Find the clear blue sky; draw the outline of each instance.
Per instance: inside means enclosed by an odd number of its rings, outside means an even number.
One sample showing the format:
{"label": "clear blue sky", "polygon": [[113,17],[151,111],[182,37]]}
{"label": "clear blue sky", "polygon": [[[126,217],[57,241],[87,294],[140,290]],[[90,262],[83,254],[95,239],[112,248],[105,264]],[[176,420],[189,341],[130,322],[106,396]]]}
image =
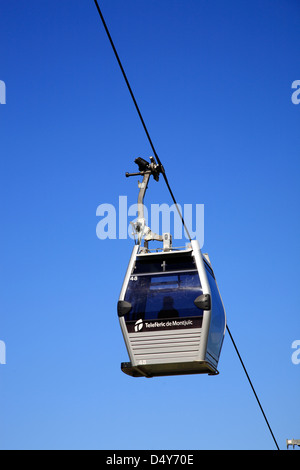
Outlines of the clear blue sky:
{"label": "clear blue sky", "polygon": [[[6,365],[0,365],[0,449],[272,449],[276,448],[227,334],[219,364],[220,375],[176,377],[146,380],[129,378],[120,371],[120,362],[128,360],[118,322],[116,305],[133,242],[129,240],[99,240],[96,235],[96,208],[103,203],[117,204],[120,195],[127,195],[129,205],[137,201],[137,179],[125,179],[124,172],[135,170],[133,161],[138,155],[147,158],[152,153],[92,0],[1,0],[0,27],[1,52],[0,79],[6,83],[6,105],[0,105],[1,257],[0,339],[6,343]],[[225,305],[229,325],[280,447],[284,450],[286,438],[300,438],[300,411],[299,402],[300,366],[292,363],[292,343],[300,338],[299,165],[300,137],[300,106],[292,103],[292,82],[299,79],[300,7],[299,0],[214,0],[102,0],[100,4],[152,138],[179,204],[205,204],[205,242],[202,250],[210,254]],[[146,202],[172,202],[162,178],[158,184],[152,181]]]}

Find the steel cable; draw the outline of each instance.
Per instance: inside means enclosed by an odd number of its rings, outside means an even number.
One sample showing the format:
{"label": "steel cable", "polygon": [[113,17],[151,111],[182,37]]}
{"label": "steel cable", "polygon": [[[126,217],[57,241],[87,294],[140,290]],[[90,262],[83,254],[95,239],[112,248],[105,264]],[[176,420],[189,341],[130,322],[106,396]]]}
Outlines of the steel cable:
{"label": "steel cable", "polygon": [[[143,127],[151,147],[157,162],[160,166],[163,176],[173,201],[175,204],[183,225],[185,229],[189,239],[191,242],[191,238],[175,198],[172,190],[169,183],[163,166],[157,153],[142,115],[129,82],[117,51],[104,18],[97,0],[93,0],[95,4],[103,25],[113,50],[118,63],[127,86],[142,124]],[[241,363],[247,378],[257,401],[264,418],[277,448],[277,450],[280,450],[272,430],[266,416],[250,378],[240,354],[229,328],[227,324],[227,330],[235,350]]]}

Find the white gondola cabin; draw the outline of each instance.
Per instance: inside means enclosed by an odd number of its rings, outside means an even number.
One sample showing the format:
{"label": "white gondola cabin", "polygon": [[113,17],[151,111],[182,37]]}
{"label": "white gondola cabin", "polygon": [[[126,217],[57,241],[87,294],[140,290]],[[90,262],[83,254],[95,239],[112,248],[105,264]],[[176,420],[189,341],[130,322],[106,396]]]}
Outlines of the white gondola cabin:
{"label": "white gondola cabin", "polygon": [[159,253],[139,253],[139,245],[134,247],[118,303],[118,313],[121,327],[131,362],[122,364],[122,371],[134,377],[144,376],[149,377],[156,376],[201,373],[216,374],[225,331],[226,321],[225,312],[214,274],[208,259],[202,255],[198,243],[193,240],[189,249]]}
{"label": "white gondola cabin", "polygon": [[[193,239],[184,250],[172,248],[170,234],[156,235],[146,226],[143,217],[142,203],[149,177],[154,172],[147,169],[140,174],[144,175],[144,186],[140,185],[139,203],[140,207],[139,216],[135,228],[140,242],[134,246],[121,291],[117,308],[119,320],[130,360],[121,364],[122,372],[134,377],[147,377],[189,374],[218,374],[217,368],[226,328],[226,315],[214,273],[207,255],[202,255],[198,242]],[[148,240],[159,240],[164,243],[163,250],[154,252],[148,249]],[[145,246],[141,247],[142,236],[145,241]]]}

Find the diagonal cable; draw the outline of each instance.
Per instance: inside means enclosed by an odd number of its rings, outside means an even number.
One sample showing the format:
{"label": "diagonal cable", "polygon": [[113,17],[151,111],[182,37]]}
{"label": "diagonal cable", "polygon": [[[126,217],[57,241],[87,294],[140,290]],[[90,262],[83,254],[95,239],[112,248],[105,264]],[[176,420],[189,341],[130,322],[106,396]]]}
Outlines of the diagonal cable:
{"label": "diagonal cable", "polygon": [[144,120],[131,87],[119,56],[106,23],[98,2],[97,0],[94,0],[94,2],[100,17],[109,40],[122,73],[128,89],[134,104],[151,147],[158,164],[159,164],[166,184],[177,210],[182,222],[183,226],[190,241],[191,241],[191,237],[187,228],[180,210],[172,190],[169,183],[163,166],[157,153],[151,138]]}
{"label": "diagonal cable", "polygon": [[253,392],[257,401],[264,418],[271,434],[277,448],[277,450],[280,450],[272,430],[264,411],[261,404],[253,385],[245,366],[238,349],[232,335],[228,326],[228,324],[226,327],[234,347],[246,375]]}
{"label": "diagonal cable", "polygon": [[[136,109],[149,142],[158,164],[159,164],[165,181],[174,203],[176,207],[180,217],[189,239],[191,241],[190,235],[183,218],[169,183],[163,166],[157,153],[142,115],[129,82],[117,51],[104,18],[97,0],[94,0],[96,7],[111,45],[120,68],[128,89]],[[233,338],[228,325],[227,326],[227,330],[243,368],[251,387],[260,408],[268,427],[273,439],[278,450],[280,450],[276,440],[266,416],[252,383]]]}

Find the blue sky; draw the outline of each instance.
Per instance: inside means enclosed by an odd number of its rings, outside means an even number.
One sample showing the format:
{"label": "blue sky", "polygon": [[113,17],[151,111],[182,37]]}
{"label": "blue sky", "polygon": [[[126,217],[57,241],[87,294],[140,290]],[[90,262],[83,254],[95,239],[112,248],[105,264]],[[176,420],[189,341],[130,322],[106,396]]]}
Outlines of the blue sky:
{"label": "blue sky", "polygon": [[[229,338],[225,338],[217,377],[194,376],[153,379],[133,379],[120,372],[120,362],[128,360],[117,318],[116,305],[132,246],[132,240],[98,240],[96,208],[102,203],[117,204],[120,195],[127,195],[129,205],[137,201],[137,180],[124,178],[125,171],[135,171],[133,160],[138,156],[148,158],[152,153],[92,0],[32,0],[25,2],[2,0],[0,10],[1,61],[0,78],[6,85],[6,105],[0,105],[1,203],[1,261],[0,340],[6,344],[6,364],[0,365],[0,449],[272,449],[276,448]],[[280,448],[284,449],[286,438],[300,438],[300,411],[297,399],[300,381],[300,365],[292,363],[292,342],[300,340],[299,195],[300,105],[292,104],[292,82],[299,79],[300,6],[298,0],[230,1],[178,0],[104,0],[99,2],[157,151],[165,167],[172,188],[179,204],[205,204],[205,238],[203,251],[209,253],[226,308],[228,323]],[[162,178],[159,183],[151,182],[145,203],[173,203]]]}

